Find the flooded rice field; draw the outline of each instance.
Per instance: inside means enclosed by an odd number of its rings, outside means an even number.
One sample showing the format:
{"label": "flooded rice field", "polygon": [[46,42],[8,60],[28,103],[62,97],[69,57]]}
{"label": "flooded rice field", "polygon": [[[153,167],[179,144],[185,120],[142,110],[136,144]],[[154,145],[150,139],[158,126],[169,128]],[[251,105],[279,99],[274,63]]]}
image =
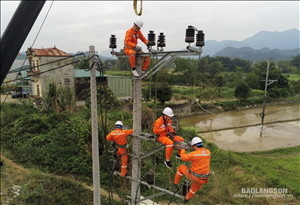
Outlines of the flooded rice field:
{"label": "flooded rice field", "polygon": [[299,104],[295,104],[291,105],[271,106],[265,108],[264,128],[261,127],[261,120],[260,113],[262,113],[262,108],[258,108],[245,110],[233,111],[226,112],[215,115],[211,114],[198,116],[190,116],[185,118],[181,118],[181,126],[195,126],[201,129],[199,133],[207,142],[212,142],[221,149],[242,152],[258,151],[269,150],[277,148],[290,147],[300,145],[299,131],[300,129],[300,121]]}

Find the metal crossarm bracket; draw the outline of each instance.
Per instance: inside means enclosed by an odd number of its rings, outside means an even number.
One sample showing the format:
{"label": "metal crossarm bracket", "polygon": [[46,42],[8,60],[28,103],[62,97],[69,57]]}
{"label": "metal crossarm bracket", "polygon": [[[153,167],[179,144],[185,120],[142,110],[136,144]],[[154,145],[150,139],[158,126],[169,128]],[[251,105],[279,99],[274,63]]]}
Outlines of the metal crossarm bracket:
{"label": "metal crossarm bracket", "polygon": [[[180,195],[173,192],[156,186],[151,184],[148,184],[147,182],[134,178],[130,176],[123,176],[126,178],[131,180],[136,181],[144,185],[148,186],[148,188],[152,188],[162,192],[165,194],[168,194],[174,196],[183,200],[186,197],[181,195]],[[114,175],[118,175],[121,176],[121,173],[116,171],[115,170]],[[152,196],[148,196],[152,198],[155,196],[153,195]],[[146,199],[141,199],[143,200],[139,200],[139,202],[144,200]],[[155,195],[157,195],[156,193]],[[160,195],[162,195],[161,193]]]}

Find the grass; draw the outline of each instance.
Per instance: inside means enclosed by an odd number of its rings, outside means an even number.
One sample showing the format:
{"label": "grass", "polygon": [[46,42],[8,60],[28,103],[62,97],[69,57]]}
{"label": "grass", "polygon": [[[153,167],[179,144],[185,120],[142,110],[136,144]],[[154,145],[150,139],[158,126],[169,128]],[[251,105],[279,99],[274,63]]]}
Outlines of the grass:
{"label": "grass", "polygon": [[[35,169],[26,169],[14,163],[10,160],[4,157],[2,157],[4,164],[1,168],[1,205],[10,204],[22,204],[38,205],[42,204],[49,205],[73,205],[77,204],[84,205],[93,205],[93,195],[92,188],[86,185],[76,181],[71,178],[62,177],[43,173]],[[101,204],[107,205],[109,204],[108,197],[101,195]],[[114,204],[118,205],[125,204],[121,202],[114,202]]]}
{"label": "grass", "polygon": [[283,76],[287,77],[289,81],[293,81],[291,80],[296,81],[300,80],[300,75],[296,74],[283,74]]}

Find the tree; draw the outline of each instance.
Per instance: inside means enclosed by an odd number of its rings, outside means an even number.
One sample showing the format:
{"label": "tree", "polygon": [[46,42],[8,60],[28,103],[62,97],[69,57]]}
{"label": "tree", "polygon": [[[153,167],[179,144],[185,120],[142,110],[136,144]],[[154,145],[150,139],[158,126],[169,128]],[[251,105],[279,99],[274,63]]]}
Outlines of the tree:
{"label": "tree", "polygon": [[[150,100],[150,95],[151,94],[152,97],[151,98],[154,98],[154,100],[158,99],[158,101],[162,104],[160,105],[164,105],[166,101],[168,101],[172,99],[172,91],[171,86],[167,83],[163,83],[161,84],[156,84],[158,85],[153,84],[146,89],[144,89],[142,90],[143,96],[147,101]],[[151,88],[151,92],[150,93],[150,88]],[[157,91],[157,95],[156,93]]]}
{"label": "tree", "polygon": [[[117,107],[119,104],[119,103],[115,96],[109,88],[108,86],[103,84],[99,84],[98,86],[97,84],[97,102],[99,109],[105,109],[110,110]],[[89,108],[90,108],[91,102],[91,96],[90,89],[87,89],[87,91],[85,95],[85,105]]]}
{"label": "tree", "polygon": [[300,70],[300,55],[296,55],[298,56],[294,56],[292,60],[290,62],[291,65],[295,67],[299,70]]}
{"label": "tree", "polygon": [[242,100],[247,100],[247,99],[250,95],[251,91],[250,87],[243,83],[242,83],[240,84],[236,87],[236,88],[234,92],[234,96],[238,98],[240,102]]}
{"label": "tree", "polygon": [[43,110],[47,111],[51,111],[53,110],[58,113],[65,111],[69,111],[73,112],[76,111],[76,102],[74,92],[68,87],[60,85],[59,86],[54,82],[50,82],[47,87],[46,91],[43,95]]}

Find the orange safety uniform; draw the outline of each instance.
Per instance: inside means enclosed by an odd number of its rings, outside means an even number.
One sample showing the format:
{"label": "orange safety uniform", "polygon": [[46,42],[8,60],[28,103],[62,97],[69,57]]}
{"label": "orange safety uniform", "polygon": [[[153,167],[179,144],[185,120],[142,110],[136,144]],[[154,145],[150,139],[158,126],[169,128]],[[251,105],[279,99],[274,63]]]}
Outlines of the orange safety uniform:
{"label": "orange safety uniform", "polygon": [[[135,32],[134,27],[133,27],[128,30],[127,31],[125,37],[125,44],[124,53],[129,56],[129,60],[131,65],[131,69],[135,67],[136,57],[136,53],[135,49],[134,49],[138,42],[137,40],[139,39],[146,44],[148,43],[147,39],[145,38],[140,30],[137,32]],[[144,72],[147,68],[150,62],[150,58],[148,55],[147,57],[143,57],[143,65],[142,69]]]}
{"label": "orange safety uniform", "polygon": [[[164,120],[163,116],[162,116],[155,121],[153,129],[153,133],[157,134],[159,135],[158,140],[160,142],[165,145],[166,145],[166,160],[169,161],[172,154],[174,143],[174,142],[172,141],[179,142],[183,142],[184,140],[182,137],[175,135],[173,141],[166,135],[168,135],[168,131],[167,133],[165,130],[166,125],[169,129],[169,132],[172,133],[174,132],[173,128],[171,127],[172,123],[171,120],[164,122]],[[181,149],[178,149],[178,155],[181,155]]]}
{"label": "orange safety uniform", "polygon": [[176,172],[174,183],[178,184],[182,176],[184,175],[191,180],[192,184],[190,189],[186,196],[186,200],[188,200],[194,196],[196,194],[197,190],[200,190],[203,184],[207,184],[207,182],[208,178],[203,176],[200,177],[196,175],[205,175],[209,174],[210,162],[211,155],[210,151],[204,148],[199,148],[199,149],[188,154],[185,153],[185,149],[182,150],[181,155],[181,159],[184,161],[191,161],[191,167],[189,170],[188,167],[184,165],[180,165],[178,168],[177,173]]}
{"label": "orange safety uniform", "polygon": [[118,150],[117,155],[118,157],[121,156],[121,161],[122,165],[121,170],[121,176],[124,177],[127,173],[128,152],[128,151],[126,147],[127,143],[126,135],[127,136],[133,133],[133,129],[127,130],[122,130],[119,128],[115,128],[117,129],[113,131],[108,134],[106,138],[107,140],[115,142]]}

